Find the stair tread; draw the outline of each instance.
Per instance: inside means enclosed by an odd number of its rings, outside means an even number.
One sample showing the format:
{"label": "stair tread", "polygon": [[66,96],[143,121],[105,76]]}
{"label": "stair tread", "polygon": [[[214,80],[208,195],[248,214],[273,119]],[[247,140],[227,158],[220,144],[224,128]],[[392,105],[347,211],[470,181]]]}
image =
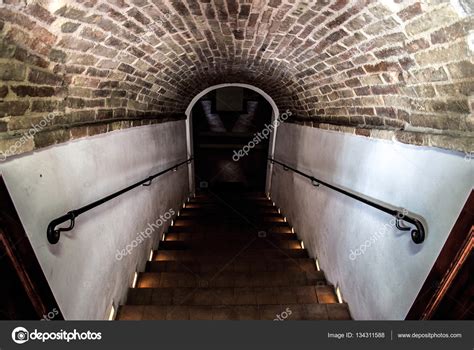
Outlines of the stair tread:
{"label": "stair tread", "polygon": [[197,239],[193,240],[167,241],[160,243],[159,251],[168,250],[187,250],[200,251],[202,250],[213,251],[217,249],[222,250],[239,250],[243,248],[250,249],[301,249],[299,241],[295,240],[266,240],[258,239],[237,240],[201,240]]}
{"label": "stair tread", "polygon": [[201,287],[205,288],[210,287],[259,287],[288,286],[295,285],[299,286],[324,284],[325,280],[324,273],[319,271],[293,271],[289,272],[285,271],[279,271],[273,272],[269,271],[263,272],[260,271],[246,272],[224,271],[219,273],[198,273],[191,271],[189,272],[143,272],[138,275],[137,288],[172,287]]}
{"label": "stair tread", "polygon": [[[230,235],[237,232],[239,228],[235,227],[231,229],[225,229],[225,230],[215,226],[211,228],[207,227],[178,226],[173,226],[168,228],[168,233],[194,233],[198,234],[200,233],[212,235]],[[257,235],[259,231],[264,231],[270,234],[275,233],[292,233],[290,225],[277,225],[269,227],[270,226],[261,226],[257,225],[258,229],[254,227],[250,228],[245,227],[240,230],[247,230],[248,234]]]}
{"label": "stair tread", "polygon": [[232,320],[282,320],[286,319],[291,320],[346,320],[350,319],[350,315],[347,304],[288,304],[286,305],[241,305],[229,306],[225,305],[215,306],[173,306],[127,305],[120,307],[118,314],[117,319],[122,320]]}
{"label": "stair tread", "polygon": [[305,258],[309,257],[307,251],[303,249],[242,249],[242,251],[232,249],[234,250],[219,250],[215,251],[203,250],[161,250],[155,251],[153,259],[155,261],[205,261],[212,253],[212,258],[230,261],[232,259],[254,259],[263,258],[267,259],[286,258]]}
{"label": "stair tread", "polygon": [[225,266],[225,270],[230,271],[243,272],[260,271],[264,272],[269,271],[316,271],[316,267],[313,259],[307,258],[281,259],[261,259],[257,262],[250,260],[238,259],[233,261],[213,259],[211,256],[208,260],[200,261],[151,261],[147,263],[146,272],[166,272],[189,271],[193,271],[197,273],[206,272],[221,271]]}
{"label": "stair tread", "polygon": [[[166,240],[159,243],[161,244],[167,242],[192,243],[202,241],[208,242],[219,241],[226,241],[235,243],[248,242],[254,238],[259,238],[258,234],[253,234],[246,236],[220,235],[209,237],[203,237],[196,234],[193,238],[193,234],[183,233],[182,238],[180,237],[180,233],[170,233],[166,235]],[[278,235],[273,236],[265,232],[265,237],[261,240],[266,240],[271,242],[276,241],[298,241],[295,235],[284,235],[286,236]]]}
{"label": "stair tread", "polygon": [[136,288],[130,289],[128,304],[133,305],[216,305],[222,304],[229,305],[239,305],[243,304],[256,305],[304,304],[317,303],[337,303],[337,299],[333,286],[321,285],[319,286],[294,286],[272,287],[229,287],[207,288]]}

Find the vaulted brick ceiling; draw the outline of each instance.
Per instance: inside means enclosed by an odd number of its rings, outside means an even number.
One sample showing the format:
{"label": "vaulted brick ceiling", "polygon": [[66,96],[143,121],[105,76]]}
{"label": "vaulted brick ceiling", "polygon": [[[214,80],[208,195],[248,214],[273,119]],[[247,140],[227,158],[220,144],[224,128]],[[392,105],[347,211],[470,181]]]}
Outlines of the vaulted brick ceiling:
{"label": "vaulted brick ceiling", "polygon": [[[423,143],[426,134],[439,135],[434,145],[464,150],[472,146],[474,75],[473,71],[472,6],[469,1],[336,0],[332,1],[260,0],[44,0],[33,1],[5,0],[0,10],[0,131],[9,138],[22,133],[50,112],[56,112],[47,136],[36,135],[34,147],[123,127],[150,123],[157,119],[180,117],[193,97],[205,88],[222,82],[247,83],[262,88],[276,101],[281,110],[291,109],[296,121],[314,125],[344,125],[363,135],[372,129],[409,130],[406,142]],[[452,138],[462,140],[453,145]]]}

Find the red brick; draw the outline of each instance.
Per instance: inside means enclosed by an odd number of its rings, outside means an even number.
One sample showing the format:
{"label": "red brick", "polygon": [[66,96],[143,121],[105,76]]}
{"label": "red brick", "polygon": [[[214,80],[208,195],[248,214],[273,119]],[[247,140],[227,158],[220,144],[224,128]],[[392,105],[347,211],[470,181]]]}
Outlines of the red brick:
{"label": "red brick", "polygon": [[421,6],[422,5],[418,2],[407,7],[398,13],[398,15],[402,20],[406,21],[411,19],[418,15],[419,15],[423,12]]}

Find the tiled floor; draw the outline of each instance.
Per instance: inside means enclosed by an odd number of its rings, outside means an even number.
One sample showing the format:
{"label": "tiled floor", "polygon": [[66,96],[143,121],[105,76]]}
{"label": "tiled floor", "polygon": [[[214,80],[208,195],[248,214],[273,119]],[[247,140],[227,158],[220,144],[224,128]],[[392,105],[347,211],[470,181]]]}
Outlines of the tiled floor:
{"label": "tiled floor", "polygon": [[198,196],[190,201],[182,211],[153,256],[153,261],[148,262],[146,271],[140,274],[135,288],[130,289],[127,304],[120,307],[117,319],[122,320],[273,320],[277,318],[289,320],[325,320],[350,319],[348,305],[338,303],[333,287],[327,284],[323,272],[317,271],[314,261],[301,246],[291,228],[271,202],[260,194],[244,194],[238,197],[209,194]]}

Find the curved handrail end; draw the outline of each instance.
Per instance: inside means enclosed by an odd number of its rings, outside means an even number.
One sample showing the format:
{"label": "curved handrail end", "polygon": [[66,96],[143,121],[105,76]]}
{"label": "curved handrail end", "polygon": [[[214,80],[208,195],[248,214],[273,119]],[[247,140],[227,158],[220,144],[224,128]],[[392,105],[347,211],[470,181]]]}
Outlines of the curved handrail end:
{"label": "curved handrail end", "polygon": [[423,225],[420,220],[414,219],[413,225],[415,225],[416,229],[412,229],[411,232],[411,237],[414,243],[419,244],[421,244],[425,239],[425,230]]}
{"label": "curved handrail end", "polygon": [[57,226],[52,222],[48,225],[47,232],[47,238],[49,243],[52,244],[56,244],[59,242],[60,236],[60,232],[59,230],[55,230],[55,226]]}

